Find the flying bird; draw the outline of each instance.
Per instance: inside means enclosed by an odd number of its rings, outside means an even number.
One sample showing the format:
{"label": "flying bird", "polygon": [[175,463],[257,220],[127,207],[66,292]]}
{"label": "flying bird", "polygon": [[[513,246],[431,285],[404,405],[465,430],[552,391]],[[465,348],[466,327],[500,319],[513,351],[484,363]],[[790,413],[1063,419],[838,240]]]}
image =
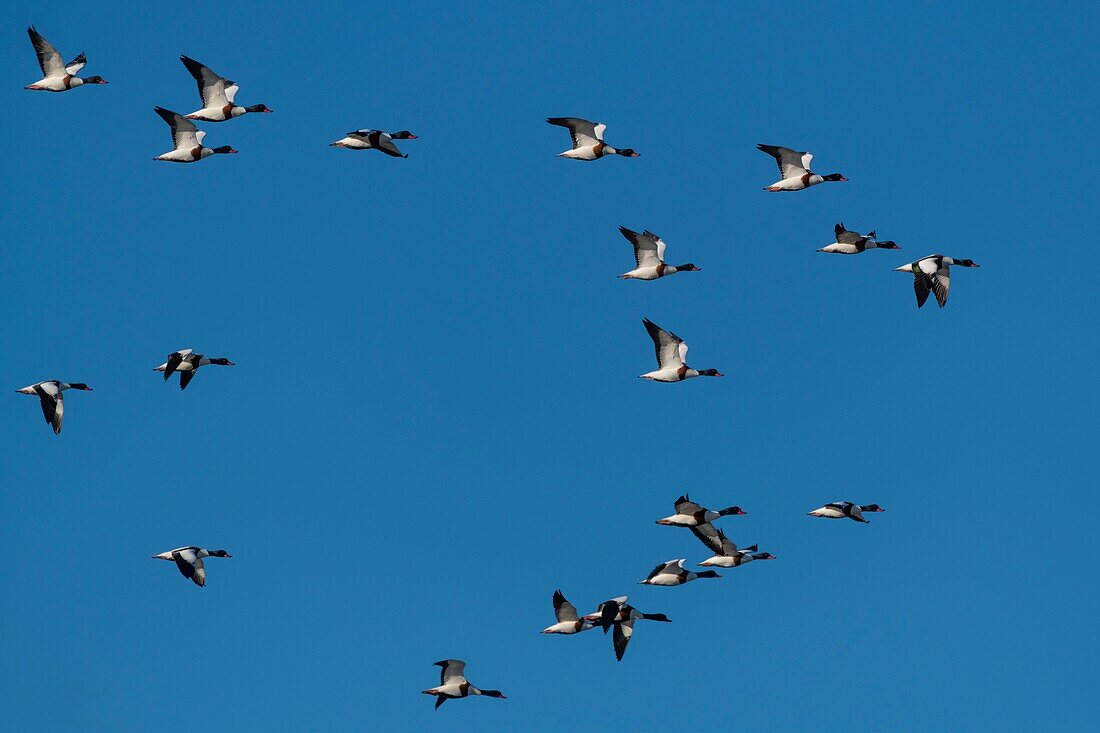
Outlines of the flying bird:
{"label": "flying bird", "polygon": [[199,94],[203,107],[187,115],[186,118],[210,122],[222,122],[249,113],[269,113],[273,111],[263,104],[257,104],[245,107],[235,103],[234,98],[239,88],[234,82],[220,76],[208,67],[193,59],[181,55],[180,60],[197,82]]}
{"label": "flying bird", "polygon": [[886,511],[877,504],[860,505],[845,501],[841,502],[833,502],[807,513],[811,516],[834,519],[848,518],[861,523],[871,523],[862,516],[864,512],[873,513]]}
{"label": "flying bird", "polygon": [[36,395],[39,397],[45,421],[51,425],[55,434],[60,434],[64,412],[63,391],[70,389],[85,391],[93,391],[90,387],[83,383],[67,383],[56,380],[47,380],[16,390],[20,393]]}
{"label": "flying bird", "polygon": [[901,248],[894,242],[889,240],[876,241],[876,232],[872,231],[865,235],[846,229],[843,223],[837,223],[834,228],[836,242],[817,250],[818,252],[848,254],[857,254],[873,248],[897,250]]}
{"label": "flying bird", "polygon": [[202,141],[206,135],[205,131],[200,131],[193,122],[174,112],[161,107],[155,107],[156,113],[170,126],[174,145],[174,150],[155,157],[154,160],[170,162],[187,163],[195,162],[214,154],[235,154],[239,152],[229,146],[221,146],[217,148],[210,148],[202,145]]}
{"label": "flying bird", "polygon": [[640,157],[632,148],[617,149],[605,143],[603,137],[606,125],[598,122],[594,123],[584,119],[572,117],[562,117],[560,118],[548,118],[547,122],[552,125],[565,127],[569,129],[572,142],[572,148],[559,154],[559,156],[582,161],[593,161],[607,155],[618,155],[626,157]]}
{"label": "flying bird", "polygon": [[441,681],[439,686],[422,691],[422,693],[436,696],[435,709],[439,708],[447,699],[468,697],[474,695],[482,695],[497,698],[505,699],[505,695],[497,690],[482,690],[469,683],[464,675],[466,662],[455,659],[441,660],[433,664],[441,667]]}
{"label": "flying bird", "polygon": [[754,560],[767,560],[776,559],[774,555],[766,552],[759,552],[757,544],[741,549],[726,536],[722,530],[716,528],[708,522],[691,528],[692,533],[707,547],[715,554],[699,563],[700,566],[713,566],[727,568],[737,567]]}
{"label": "flying bird", "polygon": [[928,298],[930,292],[934,293],[938,303],[941,308],[946,305],[950,289],[950,265],[972,268],[976,268],[980,266],[971,259],[956,259],[937,254],[928,256],[916,261],[895,269],[895,271],[908,272],[914,274],[914,286],[918,307],[923,307]]}
{"label": "flying bird", "polygon": [[181,349],[168,355],[165,363],[154,368],[154,371],[163,371],[165,382],[175,371],[180,373],[180,390],[185,389],[199,368],[206,365],[235,366],[229,359],[222,357],[207,357],[202,354],[195,353],[192,349]]}
{"label": "flying bird", "polygon": [[814,154],[807,152],[799,152],[786,147],[758,144],[756,148],[774,157],[778,165],[781,176],[780,180],[763,189],[769,191],[799,191],[826,181],[833,182],[841,182],[849,180],[842,175],[835,173],[823,176],[812,172],[809,167]]}
{"label": "flying bird", "polygon": [[654,280],[679,272],[688,271],[698,271],[701,269],[690,263],[674,266],[665,264],[665,254],[666,244],[659,236],[647,230],[641,233],[636,232],[620,225],[619,230],[627,240],[631,242],[634,252],[636,264],[636,268],[619,276],[622,279]]}
{"label": "flying bird", "polygon": [[87,84],[107,84],[108,82],[98,75],[82,78],[75,76],[86,65],[86,56],[82,53],[68,63],[63,63],[59,52],[31,26],[27,31],[36,54],[43,75],[43,79],[23,87],[28,90],[36,90],[54,92],[63,92]]}
{"label": "flying bird", "polygon": [[674,502],[675,514],[662,519],[656,520],[656,524],[667,526],[690,527],[712,522],[720,517],[732,515],[737,516],[747,514],[738,506],[733,506],[718,510],[712,510],[704,508],[689,499],[688,495],[682,495]]}
{"label": "flying bird", "polygon": [[659,564],[653,568],[645,579],[638,583],[642,584],[671,587],[684,584],[700,578],[721,578],[719,574],[713,571],[692,572],[684,568],[685,559],[674,559]]}
{"label": "flying bird", "polygon": [[574,634],[594,628],[593,622],[580,619],[577,610],[574,605],[568,602],[560,590],[556,590],[553,595],[553,601],[556,623],[544,629],[541,633],[546,634]]}
{"label": "flying bird", "polygon": [[203,558],[208,557],[217,557],[228,558],[232,557],[225,549],[209,550],[193,546],[187,546],[178,548],[151,556],[155,559],[160,559],[174,562],[183,576],[191,580],[200,587],[205,587],[205,572]]}
{"label": "flying bird", "polygon": [[643,613],[627,603],[627,597],[623,596],[608,600],[600,604],[596,612],[585,616],[583,620],[598,621],[606,634],[609,628],[614,628],[613,643],[616,659],[621,660],[632,637],[634,623],[638,620],[648,620],[664,622],[672,622],[665,614],[651,614]]}
{"label": "flying bird", "polygon": [[687,344],[674,333],[662,329],[647,318],[642,320],[654,344],[659,369],[638,376],[640,378],[663,382],[677,382],[700,376],[720,377],[724,376],[714,368],[699,370],[693,369],[686,364]]}
{"label": "flying bird", "polygon": [[330,146],[358,150],[376,149],[392,157],[407,158],[408,154],[402,154],[392,140],[416,140],[417,136],[406,130],[389,133],[378,130],[368,129],[361,129],[347,133],[346,137],[330,144]]}

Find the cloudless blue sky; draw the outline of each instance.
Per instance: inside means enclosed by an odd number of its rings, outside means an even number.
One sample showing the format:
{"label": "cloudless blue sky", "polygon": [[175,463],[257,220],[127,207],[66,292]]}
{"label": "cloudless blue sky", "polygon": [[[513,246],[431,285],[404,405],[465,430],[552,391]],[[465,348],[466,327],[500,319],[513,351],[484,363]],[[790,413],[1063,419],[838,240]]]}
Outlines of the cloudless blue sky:
{"label": "cloudless blue sky", "polygon": [[[15,731],[588,731],[601,729],[774,731],[1085,730],[1096,716],[1094,518],[1097,139],[1095,5],[830,3],[440,4],[413,2],[378,4],[255,2],[177,5],[24,3],[0,9],[0,161],[7,186],[0,207],[0,446],[0,645],[4,729]],[[721,520],[731,538],[779,556],[677,589],[635,586],[657,561],[709,555],[688,531],[654,526],[682,491],[710,506],[743,505],[749,515]],[[275,112],[207,126],[207,143],[241,151],[185,167],[151,161],[171,145],[155,104],[186,113],[200,106],[181,52],[239,82],[238,102],[268,104]],[[571,638],[542,636],[556,587],[584,611],[619,593],[673,624],[640,624],[623,663],[598,631]],[[68,58],[82,51],[109,84],[58,95],[23,91],[39,72],[24,28],[32,23]],[[693,366],[719,368],[727,377],[663,386],[634,378],[655,367],[643,315],[686,338]],[[976,259],[982,269],[955,271],[949,307],[916,309],[910,277],[890,270],[931,252]],[[661,233],[672,262],[695,262],[703,271],[652,283],[616,281],[633,263],[618,225]],[[569,136],[543,119],[566,114],[605,121],[609,144],[636,148],[643,157],[579,163],[556,158]],[[813,150],[815,170],[852,179],[792,195],[765,194],[777,171],[756,142]],[[33,399],[11,390],[50,377],[90,383],[95,392],[68,394],[63,435],[53,436]],[[438,658],[465,658],[471,681],[510,697],[431,704]],[[327,147],[356,127],[413,130],[406,161]],[[204,368],[184,394],[151,370],[182,346],[235,360],[236,368]],[[209,560],[204,590],[149,555],[188,543],[230,550],[232,560]],[[836,221],[898,241],[902,252],[820,255]],[[838,498],[886,506],[869,526],[807,518],[804,512]]]}

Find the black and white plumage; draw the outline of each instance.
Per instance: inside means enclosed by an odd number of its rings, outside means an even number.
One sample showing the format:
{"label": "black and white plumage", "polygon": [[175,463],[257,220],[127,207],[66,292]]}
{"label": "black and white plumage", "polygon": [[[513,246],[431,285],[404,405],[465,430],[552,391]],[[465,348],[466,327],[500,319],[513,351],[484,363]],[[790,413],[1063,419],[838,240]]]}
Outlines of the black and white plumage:
{"label": "black and white plumage", "polygon": [[702,566],[712,566],[728,568],[737,567],[754,560],[766,560],[775,559],[775,555],[765,552],[759,552],[756,544],[741,549],[726,536],[723,531],[708,523],[697,525],[690,528],[692,532],[715,555],[699,563]]}
{"label": "black and white plumage", "polygon": [[46,422],[51,425],[55,434],[60,434],[64,413],[63,391],[70,389],[74,389],[82,391],[93,391],[90,387],[83,383],[67,383],[56,380],[47,380],[16,390],[20,393],[36,395],[39,399],[41,408]]}
{"label": "black and white plumage", "polygon": [[674,266],[666,264],[665,259],[666,244],[659,236],[647,230],[640,233],[621,226],[620,231],[623,235],[633,246],[636,264],[636,268],[623,274],[618,277],[624,279],[655,280],[681,271],[697,271],[701,269],[690,263]]}
{"label": "black and white plumage", "polygon": [[178,372],[180,376],[180,390],[185,389],[199,368],[206,365],[235,366],[229,359],[222,357],[207,357],[202,354],[196,353],[191,349],[181,349],[168,355],[164,364],[154,367],[154,371],[163,371],[165,382],[174,373]]}
{"label": "black and white plumage", "polygon": [[186,546],[167,551],[159,554],[153,555],[152,558],[165,560],[174,562],[183,576],[191,580],[200,587],[205,587],[205,571],[203,557],[216,557],[227,558],[232,557],[225,549],[209,550],[194,546]]}
{"label": "black and white plumage", "polygon": [[667,526],[690,527],[712,522],[720,517],[732,515],[736,516],[747,514],[738,506],[732,506],[718,510],[707,509],[690,500],[687,495],[681,495],[674,503],[675,513],[663,519],[655,520],[657,524]]}
{"label": "black and white plumage", "polygon": [[658,364],[658,369],[639,376],[639,378],[662,382],[677,382],[696,377],[703,376],[719,377],[724,376],[715,369],[696,370],[686,365],[687,344],[675,334],[661,328],[647,318],[643,318],[643,323],[654,344],[655,352]]}
{"label": "black and white plumage", "polygon": [[546,634],[574,634],[594,628],[594,623],[580,619],[576,607],[567,600],[560,590],[555,590],[552,600],[556,619],[556,623],[544,629],[541,633]]}
{"label": "black and white plumage", "polygon": [[832,502],[807,513],[810,516],[834,519],[848,518],[861,523],[871,523],[863,516],[864,512],[873,513],[886,511],[877,504],[860,505],[846,501]]}
{"label": "black and white plumage", "polygon": [[918,307],[923,307],[928,298],[930,292],[934,294],[941,309],[946,305],[950,289],[950,269],[952,265],[971,268],[976,268],[980,266],[971,259],[960,259],[934,254],[895,269],[896,271],[913,273],[914,277],[914,286]]}
{"label": "black and white plumage", "polygon": [[659,564],[652,569],[645,579],[638,583],[643,584],[668,587],[682,585],[700,578],[720,578],[719,574],[713,571],[705,571],[697,572],[689,571],[684,568],[685,558],[666,561]]}
{"label": "black and white plumage", "polygon": [[497,690],[482,690],[469,683],[464,674],[466,663],[462,660],[448,659],[433,663],[441,668],[440,684],[436,687],[423,690],[422,694],[436,695],[435,709],[439,708],[447,699],[467,697],[473,695],[480,695],[504,699],[505,695]]}
{"label": "black and white plumage", "polygon": [[849,180],[842,175],[835,173],[823,176],[815,173],[809,168],[814,154],[803,151],[798,151],[780,146],[758,144],[757,149],[771,156],[776,160],[781,176],[780,180],[763,189],[769,191],[799,191],[826,181],[833,182],[841,182]]}
{"label": "black and white plumage", "polygon": [[208,67],[187,56],[181,56],[180,60],[196,81],[203,107],[185,116],[189,119],[195,119],[207,122],[216,122],[225,121],[249,113],[268,113],[273,112],[265,104],[258,104],[245,107],[235,103],[234,98],[239,88],[234,82],[219,75]]}
{"label": "black and white plumage", "polygon": [[44,78],[24,87],[28,90],[58,92],[66,91],[87,84],[107,84],[106,80],[98,76],[80,78],[75,75],[86,65],[86,56],[82,53],[66,64],[57,49],[40,35],[34,27],[30,26],[26,28]]}
{"label": "black and white plumage", "polygon": [[215,154],[237,154],[236,150],[229,146],[221,146],[217,148],[206,147],[202,143],[206,133],[198,129],[192,121],[177,113],[159,106],[154,108],[156,112],[170,127],[174,147],[171,151],[154,157],[154,160],[169,162],[188,163],[195,162]]}
{"label": "black and white plumage", "polygon": [[608,155],[617,155],[625,157],[640,157],[632,148],[617,149],[605,143],[603,137],[606,128],[605,124],[574,117],[554,117],[546,120],[549,124],[569,128],[572,144],[572,148],[559,154],[558,156],[576,160],[592,161]]}
{"label": "black and white plumage", "polygon": [[836,240],[835,242],[817,250],[818,252],[848,254],[858,254],[870,249],[901,249],[896,243],[890,240],[878,241],[876,237],[876,232],[872,231],[865,235],[846,229],[843,223],[837,223],[834,228]]}
{"label": "black and white plumage", "polygon": [[649,614],[641,612],[627,603],[627,597],[623,596],[608,600],[600,604],[596,612],[585,616],[585,620],[596,622],[603,628],[605,635],[610,628],[614,628],[613,643],[616,659],[621,660],[632,637],[634,623],[638,620],[648,620],[664,622],[672,622],[665,614]]}
{"label": "black and white plumage", "polygon": [[329,144],[331,146],[357,150],[375,149],[392,157],[407,158],[408,154],[402,154],[393,142],[395,140],[416,140],[417,136],[406,130],[389,133],[383,131],[371,129],[362,129],[349,132],[344,138]]}

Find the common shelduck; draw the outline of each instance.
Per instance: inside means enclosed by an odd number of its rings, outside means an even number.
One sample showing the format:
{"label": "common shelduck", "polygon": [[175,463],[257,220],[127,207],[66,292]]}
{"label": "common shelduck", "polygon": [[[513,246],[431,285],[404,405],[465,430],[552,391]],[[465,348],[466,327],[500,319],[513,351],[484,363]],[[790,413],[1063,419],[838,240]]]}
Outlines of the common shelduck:
{"label": "common shelduck", "polygon": [[441,667],[441,682],[439,686],[422,691],[422,693],[436,696],[435,709],[439,708],[447,699],[468,697],[474,695],[480,695],[503,699],[506,697],[500,691],[479,689],[468,682],[464,675],[465,662],[457,659],[450,659],[440,661],[433,664]]}
{"label": "common shelduck", "polygon": [[713,566],[727,568],[733,568],[754,560],[767,560],[776,559],[774,555],[766,552],[759,552],[756,544],[740,549],[719,529],[708,523],[691,527],[692,532],[699,540],[715,554],[699,563],[700,566]]}
{"label": "common shelduck", "polygon": [[645,579],[638,583],[642,584],[671,587],[684,584],[700,578],[721,578],[719,574],[713,571],[692,572],[684,568],[685,559],[674,559],[659,564],[653,568]]}
{"label": "common shelduck", "polygon": [[673,333],[662,329],[647,318],[642,320],[654,344],[659,369],[638,376],[640,378],[663,382],[677,382],[700,376],[719,377],[724,376],[714,368],[699,370],[693,369],[686,364],[687,344]]}
{"label": "common shelduck", "polygon": [[409,154],[404,154],[394,145],[393,140],[416,140],[417,136],[406,130],[389,133],[378,130],[368,129],[362,129],[347,133],[346,137],[329,144],[332,146],[356,150],[376,149],[392,157],[407,158]]}
{"label": "common shelduck", "polygon": [[547,122],[552,125],[565,127],[569,129],[572,142],[572,149],[562,152],[558,156],[577,160],[592,161],[607,155],[618,155],[626,157],[640,157],[632,148],[617,149],[605,143],[603,137],[606,125],[602,123],[594,123],[585,119],[569,117],[548,118]]}
{"label": "common shelduck", "polygon": [[181,349],[168,355],[165,363],[154,368],[154,371],[163,371],[165,382],[175,371],[180,373],[180,390],[185,389],[194,376],[198,368],[205,365],[234,366],[236,365],[228,359],[223,357],[207,357],[202,354],[195,353],[192,349]]}
{"label": "common shelduck", "polygon": [[924,257],[924,258],[895,269],[896,271],[913,273],[914,277],[914,286],[918,307],[923,307],[928,298],[930,292],[934,293],[938,303],[941,308],[946,305],[950,289],[950,265],[972,268],[976,268],[980,266],[971,259],[957,259],[937,254]]}
{"label": "common shelduck", "polygon": [[666,244],[659,236],[647,230],[641,233],[635,232],[625,227],[619,226],[620,231],[627,240],[632,244],[636,262],[636,268],[619,276],[624,279],[655,280],[679,272],[701,270],[691,263],[674,266],[665,264],[665,254]]}
{"label": "common shelduck", "polygon": [[155,157],[154,160],[171,162],[188,163],[195,162],[214,154],[235,154],[239,152],[229,146],[221,146],[217,148],[211,148],[201,145],[206,133],[197,129],[195,124],[181,115],[161,107],[155,107],[156,113],[170,126],[174,145],[174,150]]}
{"label": "common shelduck", "polygon": [[823,182],[838,182],[849,181],[842,174],[835,173],[823,176],[812,172],[809,167],[814,154],[807,152],[799,152],[786,147],[758,144],[757,148],[775,158],[781,174],[781,179],[763,189],[769,191],[798,191]]}
{"label": "common shelduck", "polygon": [[872,513],[886,511],[877,504],[860,505],[846,501],[841,502],[833,502],[807,513],[811,516],[835,519],[848,518],[858,522],[871,523],[862,516],[864,512]]}
{"label": "common shelduck", "polygon": [[553,595],[553,601],[556,623],[544,629],[541,633],[546,634],[574,634],[594,628],[594,624],[590,621],[581,620],[575,606],[566,600],[560,590],[556,590]]}
{"label": "common shelduck", "polygon": [[205,572],[203,558],[208,557],[218,557],[227,558],[232,557],[225,549],[209,550],[193,546],[185,546],[151,556],[155,559],[160,559],[174,562],[183,576],[191,580],[200,587],[205,587]]}
{"label": "common shelduck", "polygon": [[37,56],[44,78],[23,88],[30,90],[37,90],[55,92],[62,92],[87,84],[107,84],[108,82],[98,75],[85,78],[74,76],[86,65],[86,58],[83,52],[67,64],[63,63],[60,53],[31,26],[27,31]]}
{"label": "common shelduck", "polygon": [[273,111],[264,104],[255,104],[247,107],[235,104],[234,97],[239,88],[234,82],[218,75],[208,67],[186,56],[180,56],[181,61],[196,81],[203,107],[185,116],[189,119],[194,119],[209,122],[225,121],[249,113],[269,113]]}
{"label": "common shelduck", "polygon": [[17,390],[18,393],[37,395],[40,400],[41,406],[46,422],[52,425],[55,434],[60,434],[64,412],[63,391],[70,389],[86,391],[93,391],[90,387],[83,383],[67,383],[56,380],[47,380]]}
{"label": "common shelduck", "polygon": [[733,506],[718,510],[707,509],[690,500],[687,495],[682,495],[674,502],[675,514],[659,520],[655,520],[657,524],[667,526],[690,527],[714,521],[720,517],[732,515],[736,516],[747,514],[738,506]]}
{"label": "common shelduck", "polygon": [[601,603],[595,613],[584,616],[585,620],[597,621],[603,629],[605,634],[609,628],[614,628],[613,643],[616,658],[620,662],[632,637],[634,623],[638,620],[647,620],[665,622],[672,622],[665,614],[651,614],[643,613],[627,603],[627,596],[612,599]]}
{"label": "common shelduck", "polygon": [[894,242],[889,240],[880,241],[876,240],[876,232],[872,231],[865,235],[846,229],[843,223],[837,223],[834,228],[836,242],[817,250],[818,252],[848,254],[856,254],[861,253],[868,249],[892,249],[896,250],[901,248]]}

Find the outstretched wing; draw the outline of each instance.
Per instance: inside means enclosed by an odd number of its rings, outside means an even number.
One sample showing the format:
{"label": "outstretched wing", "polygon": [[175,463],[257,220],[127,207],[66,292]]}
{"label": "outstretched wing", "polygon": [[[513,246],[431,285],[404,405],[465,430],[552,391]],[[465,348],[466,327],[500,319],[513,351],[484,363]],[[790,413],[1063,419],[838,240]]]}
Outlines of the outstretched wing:
{"label": "outstretched wing", "polygon": [[625,227],[620,226],[620,231],[623,235],[633,246],[636,264],[637,267],[655,267],[662,263],[664,244],[658,237],[648,232],[641,233],[633,231]]}
{"label": "outstretched wing", "polygon": [[37,56],[40,67],[44,77],[60,77],[65,76],[66,72],[60,53],[31,26],[27,31]]}
{"label": "outstretched wing", "polygon": [[208,67],[193,59],[181,55],[180,60],[196,81],[201,100],[205,109],[220,108],[225,106],[231,101],[226,94],[226,80],[214,72]]}
{"label": "outstretched wing", "polygon": [[757,148],[775,158],[782,178],[787,179],[801,176],[808,172],[813,155],[807,152],[800,152],[786,147],[758,144]]}
{"label": "outstretched wing", "polygon": [[40,397],[40,403],[46,423],[50,423],[56,435],[61,432],[64,409],[62,392],[57,384],[53,382],[45,382],[35,386],[35,393]]}
{"label": "outstretched wing", "polygon": [[76,75],[86,64],[86,57],[84,53],[81,53],[71,61],[65,64],[65,72],[70,75]]}
{"label": "outstretched wing", "polygon": [[175,148],[184,150],[196,148],[201,144],[201,140],[205,133],[199,132],[195,124],[177,113],[158,106],[155,111],[170,127]]}
{"label": "outstretched wing", "polygon": [[642,320],[655,346],[655,352],[659,368],[663,369],[668,368],[677,369],[685,364],[687,345],[676,335],[659,327],[647,318]]}
{"label": "outstretched wing", "polygon": [[836,242],[842,244],[857,244],[865,240],[865,237],[857,232],[847,230],[841,222],[835,226],[834,230],[836,234]]}
{"label": "outstretched wing", "polygon": [[453,659],[439,661],[434,664],[441,667],[441,685],[452,683],[460,684],[466,682],[464,675],[464,670],[466,665],[464,661]]}
{"label": "outstretched wing", "polygon": [[722,530],[718,529],[709,523],[702,523],[702,524],[690,527],[693,534],[706,546],[717,555],[732,555],[738,552],[736,544],[729,540]]}
{"label": "outstretched wing", "polygon": [[378,135],[378,142],[377,147],[381,152],[394,157],[405,157],[392,141],[391,135],[386,134]]}
{"label": "outstretched wing", "polygon": [[945,265],[939,268],[934,275],[929,278],[931,287],[939,305],[941,308],[945,306],[948,298],[950,287],[950,271],[949,266]]}
{"label": "outstretched wing", "polygon": [[615,654],[618,661],[622,660],[633,633],[633,620],[628,619],[624,621],[615,623],[614,628],[613,641]]}
{"label": "outstretched wing", "polygon": [[198,369],[193,369],[179,372],[180,376],[180,387],[181,391],[185,389],[189,383],[194,377]]}
{"label": "outstretched wing", "polygon": [[554,125],[567,127],[570,131],[573,148],[591,147],[603,142],[603,135],[607,125],[597,122],[593,122],[580,118],[564,117],[562,118],[548,118],[547,123]]}
{"label": "outstretched wing", "polygon": [[556,619],[559,623],[566,622],[575,622],[579,620],[578,612],[574,605],[568,602],[560,590],[556,590],[553,596],[553,602]]}
{"label": "outstretched wing", "polygon": [[691,500],[685,495],[678,498],[674,504],[675,510],[678,514],[691,515],[702,510],[701,506]]}

